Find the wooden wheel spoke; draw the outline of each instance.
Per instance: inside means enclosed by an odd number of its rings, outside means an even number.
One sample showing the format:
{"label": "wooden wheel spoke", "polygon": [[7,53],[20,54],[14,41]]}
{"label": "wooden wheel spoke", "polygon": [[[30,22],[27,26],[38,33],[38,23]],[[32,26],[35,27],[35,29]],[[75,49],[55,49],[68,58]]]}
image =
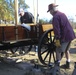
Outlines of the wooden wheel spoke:
{"label": "wooden wheel spoke", "polygon": [[44,62],[49,54],[49,52],[47,52],[47,54],[45,55]]}
{"label": "wooden wheel spoke", "polygon": [[47,48],[45,51],[41,52],[41,55],[47,52],[48,50]]}
{"label": "wooden wheel spoke", "polygon": [[50,32],[50,41],[52,42],[52,38],[51,37],[52,37]]}
{"label": "wooden wheel spoke", "polygon": [[53,37],[53,43],[55,41],[55,37]]}
{"label": "wooden wheel spoke", "polygon": [[55,57],[53,52],[53,57],[55,63]]}
{"label": "wooden wheel spoke", "polygon": [[51,60],[51,54],[50,52],[49,60],[48,64],[50,64]]}

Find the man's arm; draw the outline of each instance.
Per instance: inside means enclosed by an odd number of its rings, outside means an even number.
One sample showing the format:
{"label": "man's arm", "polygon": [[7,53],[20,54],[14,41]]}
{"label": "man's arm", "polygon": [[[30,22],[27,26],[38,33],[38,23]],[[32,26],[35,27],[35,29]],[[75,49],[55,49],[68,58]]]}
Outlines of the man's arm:
{"label": "man's arm", "polygon": [[60,22],[58,18],[53,18],[53,26],[54,32],[56,39],[60,39],[61,37],[60,32],[61,34],[60,29]]}
{"label": "man's arm", "polygon": [[20,22],[22,25],[23,22],[22,17],[20,17]]}

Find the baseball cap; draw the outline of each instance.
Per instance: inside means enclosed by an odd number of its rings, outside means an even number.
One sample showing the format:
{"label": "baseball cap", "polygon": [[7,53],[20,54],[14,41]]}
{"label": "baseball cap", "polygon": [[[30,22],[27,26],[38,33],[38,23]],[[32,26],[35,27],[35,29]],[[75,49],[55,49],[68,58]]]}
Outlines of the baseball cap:
{"label": "baseball cap", "polygon": [[25,11],[24,10],[23,8],[19,8],[19,9],[18,13],[21,14],[21,12]]}
{"label": "baseball cap", "polygon": [[48,12],[55,7],[59,6],[53,3],[52,3],[48,5],[48,11],[46,12]]}

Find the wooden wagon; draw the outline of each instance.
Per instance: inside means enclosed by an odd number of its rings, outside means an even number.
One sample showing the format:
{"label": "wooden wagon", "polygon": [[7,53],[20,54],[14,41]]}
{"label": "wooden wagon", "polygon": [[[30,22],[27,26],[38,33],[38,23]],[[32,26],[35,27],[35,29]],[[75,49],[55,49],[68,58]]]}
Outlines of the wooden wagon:
{"label": "wooden wagon", "polygon": [[[55,38],[54,37],[53,28],[51,24],[42,24],[44,25],[40,24],[35,25],[33,24],[27,24],[31,26],[31,31],[27,31],[25,28],[20,25],[14,26],[16,25],[10,26],[0,26],[0,50],[4,50],[11,49],[9,50],[13,53],[16,52],[19,47],[23,50],[25,51],[25,53],[30,51],[32,47],[32,45],[37,45],[38,47],[38,56],[41,63],[45,65],[49,65],[51,63],[55,61],[55,60],[54,52],[56,47],[54,42]],[[54,61],[51,61],[52,55],[54,60]],[[29,35],[27,38],[28,33]],[[27,46],[28,48],[25,47]]]}

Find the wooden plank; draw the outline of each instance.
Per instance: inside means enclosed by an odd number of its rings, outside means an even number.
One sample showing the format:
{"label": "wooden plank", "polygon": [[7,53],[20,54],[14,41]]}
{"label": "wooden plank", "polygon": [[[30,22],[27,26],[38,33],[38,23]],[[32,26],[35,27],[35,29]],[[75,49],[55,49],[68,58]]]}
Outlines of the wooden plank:
{"label": "wooden plank", "polygon": [[10,40],[15,40],[15,27],[13,26],[0,26],[0,41],[2,41],[7,40],[5,41]]}
{"label": "wooden plank", "polygon": [[48,30],[53,28],[52,24],[40,24],[39,27],[39,37],[40,39],[44,32],[46,32]]}
{"label": "wooden plank", "polygon": [[20,26],[18,26],[18,39],[25,39],[26,37],[26,32],[24,28]]}
{"label": "wooden plank", "polygon": [[0,42],[2,39],[2,27],[0,27]]}
{"label": "wooden plank", "polygon": [[7,41],[8,40],[15,40],[16,39],[15,32],[15,26],[5,26],[3,32],[4,32],[3,36],[4,35],[3,39],[4,38],[3,40]]}
{"label": "wooden plank", "polygon": [[43,24],[42,26],[42,30],[45,31],[53,28],[52,24]]}
{"label": "wooden plank", "polygon": [[[25,39],[27,37],[27,33],[25,28],[24,28],[19,25],[20,26],[15,27],[17,26],[0,26],[0,41],[7,41],[16,40],[16,35],[18,36],[18,40],[23,39]],[[37,33],[36,34],[36,30],[34,30],[34,25],[31,26],[31,31],[29,33],[29,37],[31,38],[35,38]],[[18,29],[18,33],[16,34],[16,27]],[[36,28],[36,27],[35,26],[35,28]]]}
{"label": "wooden plank", "polygon": [[12,42],[7,41],[9,42],[6,42],[2,45],[0,45],[0,50],[4,50],[13,48],[18,47],[24,46],[37,44],[38,43],[38,39],[23,39],[21,40],[15,41],[11,43]]}

